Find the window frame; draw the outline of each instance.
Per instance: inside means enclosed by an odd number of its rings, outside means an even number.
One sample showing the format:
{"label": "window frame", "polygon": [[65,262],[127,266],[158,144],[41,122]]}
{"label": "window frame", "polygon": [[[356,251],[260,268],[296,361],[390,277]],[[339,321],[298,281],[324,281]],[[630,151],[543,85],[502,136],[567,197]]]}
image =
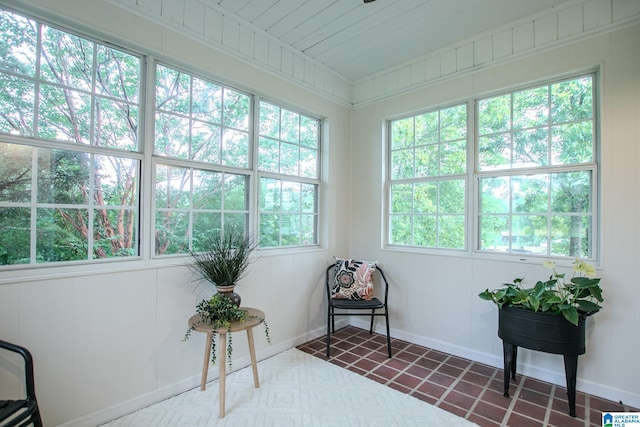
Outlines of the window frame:
{"label": "window frame", "polygon": [[[484,178],[497,177],[516,177],[525,175],[569,173],[579,171],[587,171],[591,173],[590,203],[591,227],[590,240],[588,244],[591,249],[591,255],[581,254],[579,258],[589,262],[599,263],[601,250],[600,236],[602,225],[600,219],[600,203],[599,199],[601,184],[599,171],[601,146],[600,129],[600,69],[591,69],[554,76],[476,97],[472,99],[474,105],[473,146],[474,151],[473,158],[473,229],[471,249],[474,256],[493,259],[499,257],[509,260],[529,261],[537,263],[545,259],[552,259],[563,264],[575,259],[574,255],[539,254],[526,252],[520,253],[493,253],[487,250],[481,250],[480,210],[481,196],[480,180]],[[590,162],[576,163],[560,165],[548,165],[541,167],[506,168],[482,172],[479,165],[479,106],[479,101],[505,95],[511,95],[526,90],[552,86],[561,83],[579,79],[586,77],[591,77],[592,107],[591,117],[592,125],[592,141],[593,157]],[[510,201],[509,215],[513,214]],[[547,127],[553,127],[548,122]],[[552,213],[546,213],[549,218]]]}
{"label": "window frame", "polygon": [[[30,209],[29,241],[30,245],[29,262],[0,265],[0,272],[24,271],[28,269],[57,268],[67,266],[103,265],[107,263],[123,263],[139,261],[142,257],[143,224],[141,220],[142,210],[142,199],[141,186],[143,171],[143,129],[145,125],[143,110],[145,101],[144,92],[146,73],[145,55],[130,48],[118,45],[73,29],[70,29],[34,15],[11,9],[2,5],[0,12],[14,15],[33,22],[37,32],[36,37],[33,77],[5,69],[1,72],[3,76],[14,76],[33,83],[34,97],[34,105],[30,111],[33,115],[32,133],[23,135],[4,133],[0,134],[1,144],[14,145],[32,150],[32,166],[29,170],[32,184],[29,202],[19,203],[8,201],[3,202],[4,207],[21,207]],[[38,253],[36,235],[39,216],[34,211],[45,208],[74,209],[87,212],[87,258],[73,260],[37,262]],[[37,168],[32,168],[36,163],[38,154],[41,150],[75,153],[86,156],[90,161],[88,165],[88,200],[83,203],[53,203],[37,200],[38,189]],[[91,83],[90,88],[83,88],[46,79],[40,69],[42,60],[42,27],[68,35],[92,46]],[[39,112],[44,102],[40,90],[43,85],[79,93],[89,98],[90,112],[88,135],[80,141],[53,138],[47,139],[37,133],[41,120]],[[133,205],[97,204],[93,198],[96,181],[96,172],[94,164],[96,156],[126,159],[136,164]],[[137,102],[103,93],[94,85],[96,81],[95,73],[98,68],[96,56],[101,49],[108,49],[137,58],[138,81]],[[94,229],[95,225],[93,220],[97,209],[106,211],[119,208],[133,213],[135,234],[132,249],[136,254],[123,256],[97,257],[93,249],[100,246],[100,241],[96,239]],[[118,101],[138,109],[137,120],[137,144],[133,147],[118,147],[96,143],[96,104],[101,101]]]}
{"label": "window frame", "polygon": [[[405,251],[444,253],[457,255],[468,252],[469,214],[468,196],[471,190],[469,178],[470,161],[469,122],[471,113],[468,101],[458,101],[386,120],[387,153],[386,160],[386,172],[385,207],[384,212],[386,217],[383,237],[384,247],[391,249]],[[444,182],[458,182],[462,182],[465,196],[462,202],[463,210],[462,214],[464,231],[462,238],[462,247],[458,248],[437,246],[440,241],[440,232],[436,232],[436,246],[426,245],[391,243],[392,228],[391,219],[394,215],[392,205],[393,191],[394,185],[401,185],[405,183],[411,185],[433,183],[437,186]],[[407,119],[413,119],[415,132],[415,121],[416,117],[437,112],[440,118],[440,112],[460,107],[465,109],[465,138],[459,138],[451,140],[442,140],[439,135],[442,128],[440,119],[438,119],[438,137],[436,142],[426,145],[437,145],[439,154],[441,146],[451,141],[464,141],[465,151],[464,172],[452,174],[440,174],[416,177],[414,167],[414,176],[410,178],[393,179],[393,158],[392,139],[392,123]],[[440,217],[441,213],[437,205],[435,217]],[[416,213],[410,213],[412,225]],[[438,170],[442,166],[438,160]],[[416,146],[414,137],[414,151]],[[414,204],[412,199],[412,212]],[[412,238],[412,244],[416,241]]]}
{"label": "window frame", "polygon": [[[312,214],[301,210],[295,213],[302,222],[303,215],[311,215],[313,219],[313,242],[307,243],[302,241],[297,244],[282,244],[282,233],[279,233],[279,240],[280,244],[271,246],[261,246],[261,249],[266,251],[312,249],[321,247],[321,219],[322,213],[321,208],[322,174],[323,154],[324,120],[316,115],[266,97],[257,96],[255,101],[256,121],[260,121],[260,108],[262,101],[282,110],[286,110],[316,121],[317,125],[317,140],[315,164],[316,177],[303,176],[299,173],[296,175],[283,173],[279,171],[260,170],[260,140],[261,136],[259,123],[256,129],[255,141],[256,139],[254,160],[255,164],[257,192],[257,204],[256,219],[258,235],[262,236],[263,195],[261,190],[263,178],[279,181],[281,189],[283,183],[296,183],[302,185],[314,185],[313,210]],[[280,143],[287,141],[279,137],[270,139],[276,140]],[[304,148],[303,144],[297,144],[300,148]],[[280,215],[285,211],[279,210]],[[297,166],[300,167],[300,161]]]}
{"label": "window frame", "polygon": [[479,222],[480,212],[480,179],[484,177],[499,176],[509,173],[514,176],[535,173],[544,173],[538,168],[529,168],[517,169],[511,172],[507,169],[479,172],[479,123],[478,104],[480,100],[510,94],[529,89],[553,85],[585,77],[591,77],[592,102],[591,111],[593,154],[592,160],[586,164],[573,164],[548,167],[545,172],[549,174],[582,170],[588,170],[591,175],[590,206],[591,224],[589,238],[590,256],[580,257],[588,261],[598,263],[601,257],[601,242],[600,193],[601,189],[600,158],[601,154],[600,119],[600,67],[551,76],[521,85],[500,89],[480,95],[471,95],[463,101],[467,106],[467,183],[465,204],[466,208],[465,250],[454,250],[446,248],[391,244],[391,222],[392,160],[391,149],[392,145],[391,126],[393,121],[414,117],[420,114],[460,104],[453,102],[442,107],[437,106],[414,113],[405,114],[390,118],[385,121],[386,150],[385,163],[385,190],[383,200],[384,226],[382,232],[382,248],[386,250],[436,254],[452,256],[464,256],[482,259],[539,263],[541,259],[553,259],[563,264],[570,261],[575,257],[567,255],[491,252],[479,249],[481,235]]}

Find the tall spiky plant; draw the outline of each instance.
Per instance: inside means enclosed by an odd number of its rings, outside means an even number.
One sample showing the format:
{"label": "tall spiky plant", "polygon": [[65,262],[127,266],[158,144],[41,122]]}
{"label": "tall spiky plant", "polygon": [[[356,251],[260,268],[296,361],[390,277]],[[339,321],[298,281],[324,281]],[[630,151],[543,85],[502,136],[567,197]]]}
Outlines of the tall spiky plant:
{"label": "tall spiky plant", "polygon": [[190,266],[207,281],[218,287],[237,285],[238,281],[243,278],[246,273],[247,268],[253,261],[251,254],[259,245],[251,235],[246,235],[240,228],[228,228],[224,233],[213,236],[204,244],[206,250],[199,252],[189,251],[195,262]]}

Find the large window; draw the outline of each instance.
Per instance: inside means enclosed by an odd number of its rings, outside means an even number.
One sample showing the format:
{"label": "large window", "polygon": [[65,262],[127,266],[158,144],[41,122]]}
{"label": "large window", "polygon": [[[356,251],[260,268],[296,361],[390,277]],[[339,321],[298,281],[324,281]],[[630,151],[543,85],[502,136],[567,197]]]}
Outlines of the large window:
{"label": "large window", "polygon": [[466,105],[463,104],[392,121],[389,125],[390,138],[389,223],[388,243],[392,245],[453,249],[457,250],[464,249],[466,236],[465,214],[467,171],[467,120]]}
{"label": "large window", "polygon": [[258,164],[260,175],[260,236],[262,247],[311,245],[317,243],[318,223],[318,210],[319,164],[320,124],[319,120],[284,108],[269,102],[260,101],[259,147]]}
{"label": "large window", "polygon": [[[480,252],[553,257],[570,257],[595,258],[597,228],[597,175],[595,93],[595,73],[475,100],[474,120],[467,121],[465,105],[461,105],[389,121],[388,236],[387,244],[391,246],[446,249],[465,249],[465,242],[473,242],[472,250]],[[464,206],[473,206],[474,214],[470,219]],[[467,191],[472,184],[478,195],[469,201],[473,192]],[[467,139],[474,141],[473,150],[467,150]],[[470,238],[468,230],[475,230],[476,236]],[[468,131],[468,121],[476,124]],[[468,153],[474,157],[467,162]],[[475,166],[467,170],[467,164]]]}
{"label": "large window", "polygon": [[594,99],[594,75],[580,77],[479,100],[477,105],[478,138],[477,177],[479,202],[478,211],[478,250],[551,256],[594,258],[595,220],[595,201],[597,183]]}
{"label": "large window", "polygon": [[[231,227],[258,234],[263,247],[318,246],[318,195],[320,183],[320,119],[264,101],[255,96],[157,61],[154,57],[135,54],[81,37],[33,19],[0,9],[0,192],[0,267],[106,260],[125,260],[180,255],[201,250],[206,239]],[[147,81],[154,81],[153,90],[143,93]]]}
{"label": "large window", "polygon": [[223,233],[226,227],[232,227],[247,231],[249,227],[250,144],[251,96],[163,65],[158,65],[156,69],[155,124],[154,154],[156,159],[155,174],[155,255],[165,255],[202,250],[202,246],[212,234]]}
{"label": "large window", "polygon": [[47,263],[138,256],[139,178],[141,157],[138,151],[139,91],[141,84],[141,61],[139,57],[58,30],[12,13],[0,10],[0,150],[0,265]]}

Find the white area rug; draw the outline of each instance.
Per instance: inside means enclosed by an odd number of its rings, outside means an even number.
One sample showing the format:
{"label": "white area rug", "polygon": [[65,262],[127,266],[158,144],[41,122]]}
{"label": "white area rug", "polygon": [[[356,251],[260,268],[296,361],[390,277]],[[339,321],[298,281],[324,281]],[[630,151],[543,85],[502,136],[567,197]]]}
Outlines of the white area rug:
{"label": "white area rug", "polygon": [[205,392],[197,388],[108,423],[104,427],[243,426],[290,426],[294,427],[325,426],[401,427],[414,426],[474,426],[471,422],[345,369],[305,353],[294,348],[258,363],[260,388],[254,388],[252,372],[250,367],[228,374],[226,380],[226,417],[220,420],[218,410],[219,389],[217,380],[208,384]]}

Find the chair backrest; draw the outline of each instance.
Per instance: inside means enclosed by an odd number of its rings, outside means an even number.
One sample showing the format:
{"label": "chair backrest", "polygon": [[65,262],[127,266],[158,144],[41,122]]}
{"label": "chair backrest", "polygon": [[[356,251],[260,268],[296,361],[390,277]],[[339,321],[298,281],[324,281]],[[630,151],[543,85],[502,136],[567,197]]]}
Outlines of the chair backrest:
{"label": "chair backrest", "polygon": [[31,354],[26,348],[4,341],[0,340],[0,348],[16,353],[22,356],[24,360],[24,375],[26,390],[27,398],[31,400],[35,400],[35,385],[34,376],[33,359]]}
{"label": "chair backrest", "polygon": [[[333,263],[327,267],[326,271],[326,275],[325,285],[326,289],[327,297],[330,301],[332,297],[332,289],[335,277],[336,269],[336,265],[337,264]],[[389,284],[387,279],[382,269],[377,265],[375,269],[376,272],[374,277],[379,277],[383,286],[383,294],[384,296],[383,301],[385,305],[387,303],[389,288]],[[378,282],[378,280],[374,279],[374,283]]]}

